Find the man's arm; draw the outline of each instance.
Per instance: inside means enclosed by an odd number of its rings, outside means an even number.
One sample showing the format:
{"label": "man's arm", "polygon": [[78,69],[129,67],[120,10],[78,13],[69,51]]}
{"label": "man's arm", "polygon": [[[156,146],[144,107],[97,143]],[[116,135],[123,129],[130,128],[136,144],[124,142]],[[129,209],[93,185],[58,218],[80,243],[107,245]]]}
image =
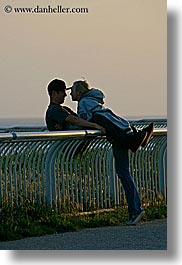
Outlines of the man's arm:
{"label": "man's arm", "polygon": [[92,129],[101,130],[102,132],[102,133],[106,134],[105,128],[104,128],[101,126],[95,123],[89,122],[83,119],[72,115],[68,115],[65,120],[67,122],[71,123],[73,125],[84,127]]}

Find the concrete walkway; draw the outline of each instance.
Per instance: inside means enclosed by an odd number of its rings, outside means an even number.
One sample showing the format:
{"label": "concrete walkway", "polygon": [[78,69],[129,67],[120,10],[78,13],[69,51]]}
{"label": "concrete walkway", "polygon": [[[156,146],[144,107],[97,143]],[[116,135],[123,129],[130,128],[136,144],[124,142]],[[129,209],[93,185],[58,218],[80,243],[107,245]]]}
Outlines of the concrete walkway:
{"label": "concrete walkway", "polygon": [[141,223],[136,226],[123,226],[125,225],[86,229],[76,232],[70,232],[59,234],[54,235],[50,235],[39,237],[26,238],[21,240],[5,242],[0,242],[0,249],[3,250],[167,250],[167,220],[165,219]]}

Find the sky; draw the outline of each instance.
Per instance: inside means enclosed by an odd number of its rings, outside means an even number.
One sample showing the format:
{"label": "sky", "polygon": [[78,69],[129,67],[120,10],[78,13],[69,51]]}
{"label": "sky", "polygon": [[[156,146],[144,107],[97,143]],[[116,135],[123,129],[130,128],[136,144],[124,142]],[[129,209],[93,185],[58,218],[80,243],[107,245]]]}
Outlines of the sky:
{"label": "sky", "polygon": [[[0,4],[0,34],[1,38],[0,61],[0,118],[35,118],[44,117],[49,100],[46,89],[47,85],[52,79],[57,78],[64,79],[69,87],[74,81],[85,77],[92,87],[100,88],[105,94],[105,106],[111,108],[116,114],[126,117],[153,118],[167,116],[167,14],[166,0],[159,0],[82,0],[66,0],[58,1],[50,0],[22,1],[2,0]],[[14,8],[21,7],[42,8],[49,6],[54,8],[60,5],[64,8],[87,8],[89,13],[15,13]],[[76,110],[76,102],[71,102],[69,92],[64,104]],[[12,6],[12,12],[6,13],[7,7]]]}

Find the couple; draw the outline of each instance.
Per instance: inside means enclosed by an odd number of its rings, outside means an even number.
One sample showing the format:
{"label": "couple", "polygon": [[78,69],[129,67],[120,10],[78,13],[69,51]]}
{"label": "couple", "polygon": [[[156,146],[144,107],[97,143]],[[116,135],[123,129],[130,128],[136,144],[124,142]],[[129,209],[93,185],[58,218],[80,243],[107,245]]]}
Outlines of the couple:
{"label": "couple", "polygon": [[[129,220],[126,224],[130,225],[134,225],[139,222],[144,214],[144,210],[142,209],[140,199],[134,183],[129,171],[129,162],[128,149],[135,153],[138,150],[140,146],[145,147],[149,141],[154,129],[154,124],[152,123],[143,130],[138,131],[130,125],[128,121],[114,114],[111,110],[104,107],[104,100],[103,102],[104,94],[99,89],[91,88],[85,80],[75,81],[72,87],[68,88],[63,80],[55,79],[49,83],[47,88],[50,99],[50,104],[46,112],[46,123],[49,131],[79,129],[86,128],[100,130],[104,134],[106,134],[108,140],[112,143],[113,153],[115,160],[115,165],[118,176],[122,183],[125,193],[128,205]],[[62,105],[66,96],[66,90],[71,89],[71,96],[73,101],[78,101],[78,110],[77,114],[67,107]]]}

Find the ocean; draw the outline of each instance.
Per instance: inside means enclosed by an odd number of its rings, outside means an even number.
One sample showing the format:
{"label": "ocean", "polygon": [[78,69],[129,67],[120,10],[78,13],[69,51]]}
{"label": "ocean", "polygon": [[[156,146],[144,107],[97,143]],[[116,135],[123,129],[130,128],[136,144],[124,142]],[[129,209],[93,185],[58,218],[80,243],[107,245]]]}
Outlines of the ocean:
{"label": "ocean", "polygon": [[1,129],[2,127],[6,127],[23,126],[45,126],[45,123],[44,118],[0,118],[0,125]]}

